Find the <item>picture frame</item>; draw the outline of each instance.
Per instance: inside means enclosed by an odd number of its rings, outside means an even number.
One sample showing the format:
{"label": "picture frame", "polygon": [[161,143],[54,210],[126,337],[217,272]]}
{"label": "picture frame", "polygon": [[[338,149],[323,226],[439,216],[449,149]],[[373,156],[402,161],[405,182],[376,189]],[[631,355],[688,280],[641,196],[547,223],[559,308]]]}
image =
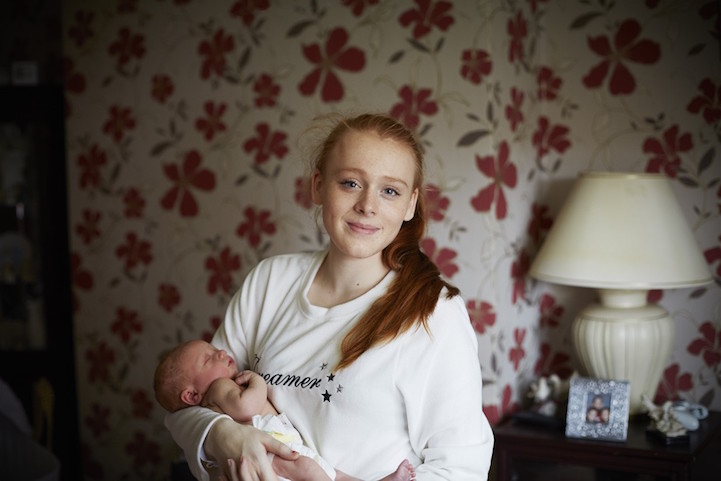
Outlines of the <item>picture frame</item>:
{"label": "picture frame", "polygon": [[630,383],[628,381],[593,379],[594,378],[575,377],[570,382],[565,435],[568,437],[621,442],[626,442],[629,417]]}

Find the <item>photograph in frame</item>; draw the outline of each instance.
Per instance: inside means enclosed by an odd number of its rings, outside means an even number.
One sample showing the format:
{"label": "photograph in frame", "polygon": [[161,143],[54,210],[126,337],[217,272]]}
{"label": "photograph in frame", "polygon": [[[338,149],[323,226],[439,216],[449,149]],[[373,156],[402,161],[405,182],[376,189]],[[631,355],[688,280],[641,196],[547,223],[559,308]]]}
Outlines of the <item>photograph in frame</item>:
{"label": "photograph in frame", "polygon": [[566,426],[566,437],[625,442],[627,435],[629,412],[630,385],[628,381],[605,380],[580,377],[571,378],[569,393]]}

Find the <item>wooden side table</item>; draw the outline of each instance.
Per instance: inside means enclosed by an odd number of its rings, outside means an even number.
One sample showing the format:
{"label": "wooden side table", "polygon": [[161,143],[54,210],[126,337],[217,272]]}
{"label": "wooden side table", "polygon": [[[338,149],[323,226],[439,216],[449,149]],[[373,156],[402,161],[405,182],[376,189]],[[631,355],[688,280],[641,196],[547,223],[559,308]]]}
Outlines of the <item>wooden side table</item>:
{"label": "wooden side table", "polygon": [[691,432],[688,444],[668,445],[655,438],[647,436],[648,417],[643,416],[630,420],[626,442],[613,442],[566,438],[563,429],[553,428],[510,420],[494,428],[495,444],[492,470],[497,481],[564,480],[583,481],[627,480],[642,481],[652,480],[685,481],[721,480],[721,412],[711,412],[697,431]]}

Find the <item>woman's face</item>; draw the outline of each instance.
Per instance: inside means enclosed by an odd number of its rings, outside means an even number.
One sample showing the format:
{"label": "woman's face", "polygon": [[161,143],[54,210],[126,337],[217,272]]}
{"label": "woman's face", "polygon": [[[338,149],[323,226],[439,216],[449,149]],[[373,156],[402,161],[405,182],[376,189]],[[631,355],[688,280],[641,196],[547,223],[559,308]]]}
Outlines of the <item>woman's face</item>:
{"label": "woman's face", "polygon": [[330,153],[323,174],[317,171],[313,174],[312,185],[313,202],[322,207],[323,223],[330,237],[332,252],[348,258],[363,259],[381,255],[382,250],[391,243],[398,233],[403,222],[413,218],[418,192],[414,185],[416,164],[410,149],[392,139],[384,139],[373,132],[359,132],[351,130],[345,133]]}

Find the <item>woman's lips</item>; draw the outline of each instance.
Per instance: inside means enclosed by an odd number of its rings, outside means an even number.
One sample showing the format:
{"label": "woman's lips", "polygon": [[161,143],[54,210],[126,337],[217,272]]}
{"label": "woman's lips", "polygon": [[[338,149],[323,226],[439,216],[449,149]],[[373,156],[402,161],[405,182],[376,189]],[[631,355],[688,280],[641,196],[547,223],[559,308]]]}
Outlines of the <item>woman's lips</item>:
{"label": "woman's lips", "polygon": [[350,229],[355,232],[363,234],[372,234],[378,231],[379,229],[373,226],[360,223],[356,223],[350,222],[352,223],[348,223]]}

